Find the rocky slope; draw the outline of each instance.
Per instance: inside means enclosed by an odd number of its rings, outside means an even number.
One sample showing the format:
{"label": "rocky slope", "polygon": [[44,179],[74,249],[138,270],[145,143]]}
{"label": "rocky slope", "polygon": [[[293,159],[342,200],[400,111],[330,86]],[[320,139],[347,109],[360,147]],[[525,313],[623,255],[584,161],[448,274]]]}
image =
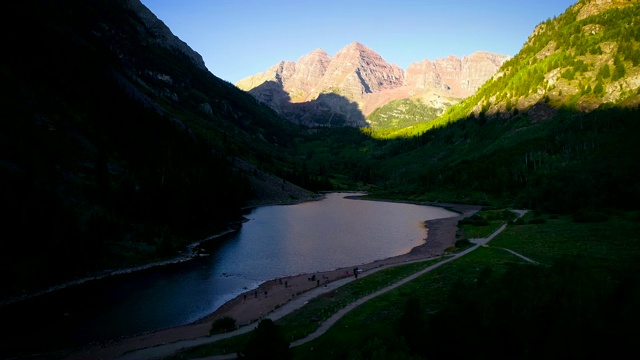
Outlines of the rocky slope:
{"label": "rocky slope", "polygon": [[427,60],[410,64],[407,70],[405,85],[412,89],[432,89],[439,90],[453,97],[462,98],[470,96],[492,76],[494,75],[507,58],[506,56],[485,52],[475,52],[469,56],[465,56],[461,59],[454,56],[450,56],[446,58],[433,61]]}
{"label": "rocky slope", "polygon": [[[461,59],[453,56],[433,61],[427,60],[411,64],[405,71],[396,65],[388,63],[375,51],[355,41],[342,49],[332,58],[320,48],[300,58],[297,62],[283,61],[264,72],[246,78],[235,84],[292,121],[311,126],[335,124],[357,126],[369,126],[362,118],[393,100],[415,98],[427,103],[451,104],[474,93],[481,85],[495,73],[509,57],[485,52],[477,52]],[[310,108],[320,111],[312,116],[308,114]],[[438,101],[438,97],[445,97],[448,101]],[[332,97],[322,97],[331,93]],[[306,106],[297,105],[305,102]]]}
{"label": "rocky slope", "polygon": [[143,36],[146,31],[153,35],[147,38],[164,48],[176,50],[183,53],[191,59],[197,67],[202,70],[206,70],[205,64],[200,54],[199,54],[191,48],[187,44],[172,33],[170,29],[145,6],[138,0],[126,0],[126,6],[137,14],[144,26],[139,26],[140,35]]}
{"label": "rocky slope", "polygon": [[519,53],[501,68],[499,76],[495,76],[462,105],[451,108],[444,121],[454,120],[472,115],[508,116],[516,112],[527,111],[540,121],[553,116],[555,109],[564,108],[585,112],[604,107],[620,106],[625,107],[634,106],[640,103],[640,3],[636,1],[608,0],[580,0],[555,19],[550,19],[538,25]]}

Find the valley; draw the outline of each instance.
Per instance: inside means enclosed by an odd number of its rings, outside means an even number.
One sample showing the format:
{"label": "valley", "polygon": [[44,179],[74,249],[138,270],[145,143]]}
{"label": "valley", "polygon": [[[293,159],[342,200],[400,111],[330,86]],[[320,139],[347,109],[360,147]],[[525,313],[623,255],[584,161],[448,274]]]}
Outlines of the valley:
{"label": "valley", "polygon": [[[2,128],[0,132],[0,225],[7,235],[1,241],[2,306],[69,282],[182,257],[189,245],[240,224],[247,208],[318,200],[320,192],[362,191],[379,200],[482,207],[479,213],[451,225],[457,230],[446,238],[454,246],[438,255],[464,250],[471,238],[498,224],[509,224],[488,248],[482,248],[357,309],[342,322],[354,332],[338,327],[289,354],[296,358],[448,357],[450,349],[460,357],[473,357],[471,348],[493,357],[505,354],[483,344],[508,338],[508,350],[517,358],[598,354],[638,335],[631,325],[640,319],[634,307],[640,288],[637,275],[638,228],[640,129],[640,4],[636,1],[579,0],[555,18],[541,19],[516,55],[506,56],[479,50],[466,56],[415,61],[405,69],[386,61],[372,49],[355,40],[332,55],[318,48],[294,61],[284,61],[232,85],[208,70],[201,57],[138,0],[65,0],[9,3],[7,11],[39,36],[38,41],[4,23],[1,33],[9,54],[0,61]],[[275,325],[291,338],[309,326],[310,319],[306,317]],[[493,243],[543,264],[530,266]],[[531,210],[521,221],[508,217],[509,209]],[[28,336],[24,349],[11,356],[30,356]],[[248,340],[241,337],[232,347],[240,351]],[[483,336],[470,339],[468,328]]]}

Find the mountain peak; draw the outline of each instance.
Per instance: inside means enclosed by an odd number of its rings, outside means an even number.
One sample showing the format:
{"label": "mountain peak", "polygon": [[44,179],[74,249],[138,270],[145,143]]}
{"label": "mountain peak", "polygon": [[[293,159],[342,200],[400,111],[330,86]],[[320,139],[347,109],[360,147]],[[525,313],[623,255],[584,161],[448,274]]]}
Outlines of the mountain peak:
{"label": "mountain peak", "polygon": [[470,55],[460,58],[454,55],[432,61],[426,60],[410,64],[405,74],[405,85],[411,88],[420,89],[429,89],[443,95],[458,98],[465,98],[471,95],[488,79],[493,76],[503,63],[508,60],[508,56],[482,51],[476,51]]}
{"label": "mountain peak", "polygon": [[397,66],[387,63],[379,54],[362,44],[354,41],[337,52],[331,61],[325,74],[315,88],[310,97],[315,98],[322,92],[336,92],[352,101],[357,102],[361,101],[364,94],[376,92],[385,89],[389,89],[401,86],[404,80],[404,71]]}
{"label": "mountain peak", "polygon": [[[332,57],[320,48],[300,57],[297,62],[282,62],[270,68],[265,72],[246,78],[235,84],[240,88],[250,92],[256,98],[268,104],[276,111],[287,114],[290,120],[308,125],[317,125],[302,119],[309,111],[296,103],[311,102],[322,103],[323,110],[330,109],[335,113],[342,113],[355,110],[366,116],[374,110],[392,100],[412,97],[431,98],[431,96],[444,96],[453,100],[469,96],[494,74],[508,57],[503,55],[480,51],[461,58],[452,55],[446,58],[433,61],[426,60],[410,65],[406,72],[396,65],[388,63],[372,49],[355,41],[341,49]],[[321,96],[324,94],[331,94],[339,96]],[[299,116],[302,111],[305,115]]]}
{"label": "mountain peak", "polygon": [[195,51],[186,43],[173,34],[169,28],[139,0],[127,0],[127,6],[135,12],[140,18],[144,24],[154,36],[154,41],[169,49],[176,49],[180,51],[190,58],[196,66],[203,70],[207,69],[201,55]]}
{"label": "mountain peak", "polygon": [[370,49],[361,43],[356,41],[353,41],[353,42],[346,46],[347,47],[355,48],[359,48]]}
{"label": "mountain peak", "polygon": [[339,53],[351,53],[355,52],[362,53],[371,53],[379,56],[375,51],[368,47],[356,41],[354,41],[337,52]]}
{"label": "mountain peak", "polygon": [[328,55],[322,48],[318,48],[308,53],[310,54],[304,55],[307,56],[312,55],[319,56],[324,56],[324,55],[328,56]]}

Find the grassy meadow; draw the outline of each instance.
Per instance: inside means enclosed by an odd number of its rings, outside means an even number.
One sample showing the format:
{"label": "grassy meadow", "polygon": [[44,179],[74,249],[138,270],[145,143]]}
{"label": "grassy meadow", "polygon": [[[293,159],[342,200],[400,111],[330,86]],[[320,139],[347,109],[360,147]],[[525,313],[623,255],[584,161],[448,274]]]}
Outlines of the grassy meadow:
{"label": "grassy meadow", "polygon": [[[495,348],[481,344],[508,340],[507,349],[523,359],[527,351],[542,356],[555,352],[570,355],[600,353],[612,340],[613,333],[619,338],[631,337],[635,333],[620,330],[632,321],[640,319],[640,313],[629,305],[640,299],[640,288],[636,274],[640,252],[640,215],[636,212],[613,213],[592,222],[581,222],[580,218],[530,212],[521,220],[510,222],[507,228],[489,244],[361,305],[337,322],[328,332],[317,339],[291,350],[294,359],[357,358],[448,358],[452,354],[471,356],[475,354],[500,355]],[[320,322],[351,302],[424,268],[434,262],[426,262],[400,266],[384,270],[342,287],[333,293],[317,298],[301,309],[275,322],[286,341],[294,341],[314,331]],[[179,353],[175,358],[184,359],[239,351],[251,336],[247,334]],[[468,238],[486,236],[506,220],[501,210],[488,210],[478,213],[487,222],[471,221],[460,225]],[[509,249],[540,263],[533,265],[503,249]],[[586,335],[605,337],[601,342],[586,341]],[[632,309],[628,312],[611,314],[612,309]],[[478,333],[473,335],[466,327],[475,327]],[[618,325],[617,330],[606,330],[611,324]]]}

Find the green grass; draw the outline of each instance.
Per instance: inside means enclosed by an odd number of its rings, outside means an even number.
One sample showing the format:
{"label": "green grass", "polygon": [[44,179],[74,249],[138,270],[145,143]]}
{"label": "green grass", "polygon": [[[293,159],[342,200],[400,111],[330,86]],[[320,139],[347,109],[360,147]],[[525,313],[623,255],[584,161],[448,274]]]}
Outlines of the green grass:
{"label": "green grass", "polygon": [[[546,216],[546,222],[542,224],[511,226],[492,242],[491,246],[498,246],[510,249],[539,262],[549,264],[561,257],[574,257],[588,262],[593,266],[605,268],[622,270],[636,268],[637,260],[640,260],[640,224],[637,213],[625,213],[610,217],[608,221],[593,223],[573,223],[571,216]],[[530,215],[524,220],[530,220],[534,215]]]}
{"label": "green grass", "polygon": [[340,357],[353,351],[357,352],[366,347],[370,339],[382,339],[395,337],[396,329],[394,325],[401,314],[405,303],[409,298],[416,296],[420,299],[421,304],[431,312],[436,311],[444,305],[451,285],[461,279],[476,278],[483,267],[489,266],[493,268],[504,268],[507,264],[521,262],[518,258],[506,252],[489,248],[479,248],[479,249],[455,261],[442,266],[400,287],[367,302],[350,312],[333,326],[326,334],[315,340],[294,349],[295,358],[306,359],[316,359]]}
{"label": "green grass", "polygon": [[[321,321],[325,320],[339,310],[360,298],[383,288],[442,260],[443,259],[435,259],[429,261],[400,265],[376,272],[341,287],[332,292],[313,299],[303,307],[275,322],[280,327],[286,339],[293,341],[304,337],[317,329]],[[222,340],[214,343],[188,349],[175,356],[179,359],[188,359],[211,355],[225,354],[230,352],[234,353],[243,346],[250,334],[244,334],[231,338]]]}
{"label": "green grass", "polygon": [[[525,224],[534,219],[544,218],[544,222],[522,225],[510,225],[486,247],[482,247],[463,257],[440,267],[400,287],[375,298],[356,308],[340,320],[324,335],[313,341],[293,349],[295,358],[306,359],[320,359],[338,357],[379,356],[390,357],[395,353],[406,353],[406,345],[396,342],[398,330],[396,324],[408,299],[417,297],[426,314],[435,313],[445,305],[452,285],[462,281],[473,281],[478,278],[484,269],[490,268],[495,275],[501,274],[511,267],[526,263],[522,259],[499,248],[507,248],[546,265],[565,257],[581,260],[593,267],[613,274],[637,271],[640,249],[640,218],[637,213],[624,213],[610,216],[609,221],[596,223],[575,223],[570,216],[553,216],[529,213],[525,218]],[[320,322],[353,301],[420,270],[434,262],[427,262],[400,266],[384,270],[343,286],[334,292],[310,301],[306,306],[277,322],[288,340],[298,339],[315,330]],[[187,350],[176,357],[181,359],[234,352],[244,344],[249,335],[244,335],[205,346]],[[490,211],[485,211],[482,215],[491,218]],[[387,353],[381,355],[380,349],[386,349]]]}
{"label": "green grass", "polygon": [[483,238],[487,237],[497,230],[505,222],[498,220],[489,221],[487,225],[478,226],[472,225],[464,225],[459,228],[464,232],[465,238],[470,239],[479,238]]}
{"label": "green grass", "polygon": [[459,224],[459,228],[466,239],[485,238],[489,236],[497,230],[501,226],[508,221],[513,219],[517,215],[509,210],[501,209],[497,210],[483,209],[470,218],[462,220]]}
{"label": "green grass", "polygon": [[[640,251],[640,242],[638,238],[640,227],[637,214],[621,214],[604,223],[575,223],[568,217],[549,218],[545,223],[530,225],[511,225],[485,248],[481,248],[453,262],[440,267],[397,289],[369,301],[348,314],[320,338],[294,349],[295,358],[306,359],[341,357],[366,353],[367,346],[380,349],[379,343],[388,339],[397,338],[395,324],[402,313],[403,305],[410,297],[417,296],[427,313],[437,312],[444,305],[451,286],[458,281],[477,279],[482,269],[491,268],[494,274],[500,274],[511,266],[524,263],[521,259],[497,247],[508,248],[538,261],[549,263],[566,256],[574,257],[585,260],[591,266],[609,270],[614,273],[637,270]],[[395,351],[403,352],[402,345],[389,342],[385,344],[389,356]]]}

